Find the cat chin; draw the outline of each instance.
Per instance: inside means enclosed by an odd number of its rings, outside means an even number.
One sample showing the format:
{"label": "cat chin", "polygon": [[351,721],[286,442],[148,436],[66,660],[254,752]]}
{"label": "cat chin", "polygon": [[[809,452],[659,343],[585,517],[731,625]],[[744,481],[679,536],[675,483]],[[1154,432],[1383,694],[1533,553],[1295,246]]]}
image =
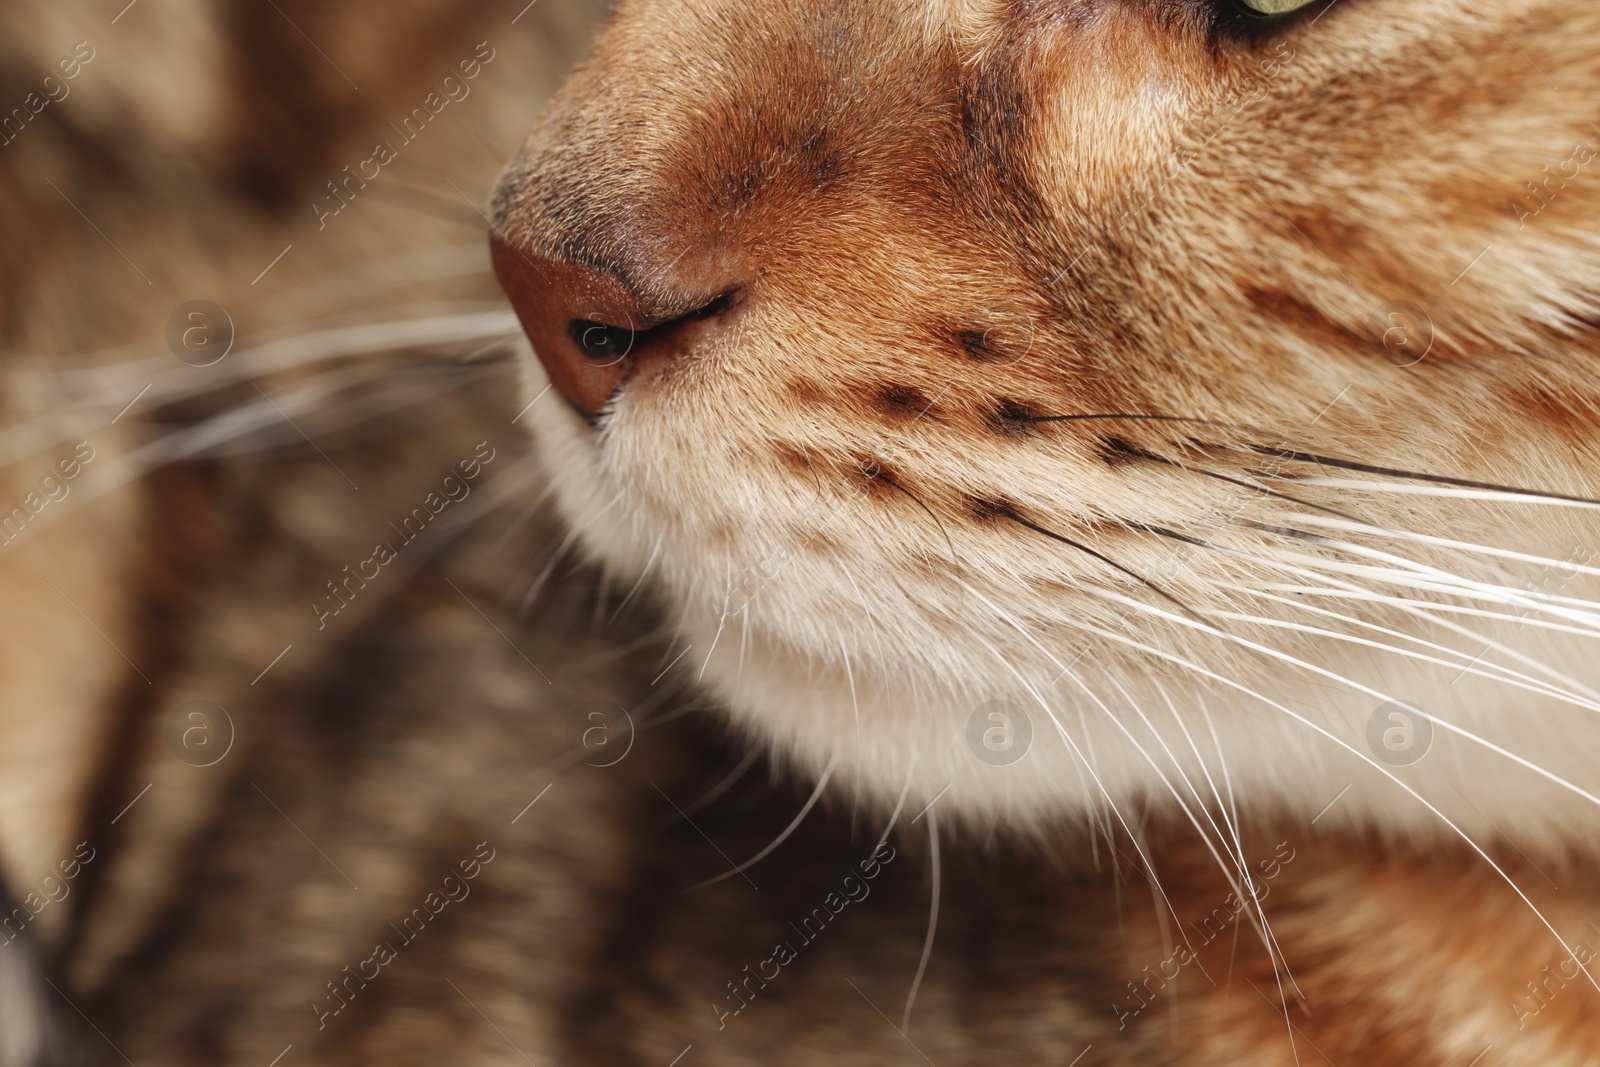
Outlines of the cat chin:
{"label": "cat chin", "polygon": [[[853,647],[828,619],[808,618],[827,598],[772,599],[821,579],[795,563],[748,616],[724,618],[692,593],[699,560],[651,558],[650,520],[616,500],[626,486],[608,466],[591,428],[555,404],[531,417],[560,511],[590,556],[627,584],[648,573],[661,602],[679,615],[679,672],[723,702],[734,725],[802,779],[815,781],[832,767],[832,790],[885,818],[898,808],[905,819],[933,803],[944,825],[1049,838],[1088,822],[1135,827],[1157,809],[1210,830],[1235,810],[1242,821],[1350,830],[1408,841],[1509,841],[1530,854],[1557,855],[1591,843],[1600,832],[1600,713],[1581,706],[1582,694],[1600,687],[1600,672],[1585,641],[1518,624],[1492,632],[1522,664],[1496,652],[1476,671],[1329,640],[1298,647],[1299,666],[1271,659],[1250,669],[1236,647],[1168,644],[1190,658],[1190,667],[1153,655],[1120,657],[1061,632],[1036,643],[923,627],[928,646],[911,648],[892,639]],[[807,634],[834,634],[846,656],[807,641]],[[1525,668],[1522,686],[1505,682],[1511,667]],[[1565,702],[1549,694],[1558,687],[1578,696]]]}
{"label": "cat chin", "polygon": [[[1559,858],[1591,845],[1600,830],[1600,729],[1593,712],[1531,697],[1519,702],[1470,678],[1458,680],[1447,708],[1420,720],[1411,708],[1348,695],[1318,680],[1259,679],[1256,688],[1279,707],[1214,686],[1203,691],[1178,674],[1116,677],[1087,668],[1076,672],[1079,679],[1022,696],[1014,677],[943,684],[929,678],[929,662],[909,666],[897,685],[839,671],[760,635],[717,640],[717,619],[707,618],[685,624],[688,669],[726,706],[737,729],[775,754],[779,763],[807,782],[830,772],[833,791],[884,819],[897,810],[902,824],[932,804],[946,828],[1059,840],[1086,823],[1136,830],[1152,814],[1196,823],[1213,839],[1235,812],[1244,824],[1301,824],[1314,831],[1353,831],[1411,843],[1459,842],[1464,836],[1488,851],[1503,839],[1532,854]],[[1377,684],[1398,683],[1377,665],[1352,658],[1335,664],[1346,676]],[[1451,723],[1571,783],[1562,786],[1510,757],[1457,735],[1444,724]],[[1422,754],[1403,751],[1407,728]],[[1014,745],[1025,728],[1032,735],[1020,755]]]}

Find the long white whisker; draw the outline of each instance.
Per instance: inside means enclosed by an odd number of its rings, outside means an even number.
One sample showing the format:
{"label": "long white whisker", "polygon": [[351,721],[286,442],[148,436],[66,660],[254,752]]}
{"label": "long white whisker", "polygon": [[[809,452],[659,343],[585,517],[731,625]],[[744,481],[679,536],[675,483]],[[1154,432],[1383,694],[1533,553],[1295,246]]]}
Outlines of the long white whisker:
{"label": "long white whisker", "polygon": [[[1288,967],[1286,955],[1278,942],[1265,913],[1264,909],[1256,895],[1256,885],[1244,852],[1242,841],[1239,834],[1236,814],[1231,821],[1207,766],[1194,740],[1165,687],[1157,681],[1156,686],[1176,723],[1188,742],[1217,802],[1218,815],[1227,829],[1232,842],[1231,854],[1235,856],[1241,873],[1250,891],[1250,900],[1255,903],[1260,922],[1260,932],[1273,942],[1269,948],[1269,958],[1275,947],[1278,957],[1284,960],[1284,971],[1289,974],[1291,983],[1294,987],[1297,997],[1303,1005],[1305,1000],[1304,996]],[[1219,837],[1223,836],[1219,828]],[[1207,713],[1208,726],[1210,720]],[[1280,993],[1282,988],[1280,979]]]}
{"label": "long white whisker", "polygon": [[156,385],[145,404],[169,403],[253,379],[336,358],[360,356],[380,352],[435,348],[493,337],[516,337],[520,328],[512,311],[496,309],[411,320],[391,320],[306,332],[230,352],[222,362],[203,368],[176,366],[170,353],[80,371],[88,385],[81,394],[53,407],[51,413],[27,419],[0,431],[0,462],[12,462],[59,442],[61,435],[47,433],[49,426],[61,425],[65,416],[96,416],[117,412],[144,383]]}
{"label": "long white whisker", "polygon": [[[1253,899],[1254,887],[1246,873],[1244,885],[1237,879],[1193,813],[1188,804],[1173,786],[1156,762],[1114,713],[1071,671],[1067,670],[1067,676],[1072,678],[1107,716],[1155,771],[1185,816],[1194,828],[1205,846],[1217,863],[1231,889],[1243,899]],[[1193,787],[1161,737],[1135,700],[1119,682],[1111,678],[1111,682],[1150,729],[1169,757],[1173,759],[1180,775],[1194,793]],[[1276,960],[1275,942],[1265,924],[1264,915],[1259,922],[1253,914],[1251,920],[1269,953]],[[1206,813],[1213,830],[1217,832],[1219,841],[1224,841],[1224,849],[1228,848],[1220,830]],[[1245,869],[1242,857],[1234,857],[1230,849],[1229,856],[1240,869]],[[1008,618],[1009,623],[1021,630],[1020,623]],[[1036,643],[1036,647],[1045,652],[1043,646]],[[1205,813],[1203,801],[1200,810]],[[1288,967],[1285,961],[1285,972]]]}
{"label": "long white whisker", "polygon": [[1237,828],[1240,824],[1237,802],[1231,779],[1231,773],[1228,766],[1224,750],[1208,707],[1202,695],[1196,693],[1196,700],[1206,721],[1209,734],[1218,757],[1228,798],[1228,807],[1231,813],[1230,826],[1234,827],[1235,839],[1237,844]]}
{"label": "long white whisker", "polygon": [[910,1019],[916,996],[930,958],[937,928],[941,893],[941,864],[937,826],[937,812],[935,806],[930,806],[927,811],[932,879],[929,920],[922,952],[904,1009],[901,1028],[902,1036],[909,1031]]}
{"label": "long white whisker", "polygon": [[[1353,543],[1315,535],[1321,545],[1342,550],[1352,554],[1387,563],[1400,570],[1431,577],[1448,589],[1459,584],[1470,589],[1491,594],[1502,594],[1514,598],[1524,598],[1534,604],[1547,604],[1566,603],[1585,608],[1596,608],[1600,606],[1585,600],[1565,597],[1476,580],[1396,555]],[[1600,622],[1600,617],[1589,611],[1581,613]]]}
{"label": "long white whisker", "polygon": [[801,824],[821,797],[838,763],[837,753],[827,765],[812,792],[797,815],[776,838],[755,855],[730,870],[686,888],[685,892],[692,892],[743,873],[769,855],[781,845]]}
{"label": "long white whisker", "polygon": [[[974,595],[1048,658],[1059,671],[1074,682],[1105,715],[1152,768],[1210,852],[1233,890],[1243,896],[1243,890],[1185,800],[1173,785],[1159,765],[1121,720],[1079,676],[1070,666],[1062,664],[1020,621],[976,591],[969,589]],[[1201,798],[1169,747],[1134,698],[1113,678],[1111,682],[1145,723],[1162,747],[1197,800]],[[1258,923],[1253,916],[1252,921],[1271,956],[1275,953],[1271,936],[1263,921]],[[1207,812],[1207,817],[1220,840],[1226,840]],[[1235,857],[1229,856],[1243,868],[1242,855]],[[1253,895],[1253,884],[1246,873],[1246,881]],[[1201,811],[1206,811],[1202,800]]]}
{"label": "long white whisker", "polygon": [[[1172,794],[1174,799],[1192,823],[1218,864],[1224,875],[1237,893],[1239,888],[1227,866],[1182,798],[1155,762],[1120,721],[1089,687],[1088,688],[1068,666],[1062,664],[1057,657],[1042,645],[1029,630],[1002,608],[986,597],[980,592],[963,582],[968,591],[985,605],[1000,618],[1009,624],[1031,644],[1050,659],[1061,672],[1073,680],[1124,734],[1156,771],[1157,775]],[[1274,942],[1264,928],[1261,919],[1252,913],[1251,920],[1274,962],[1275,972],[1278,966],[1278,954],[1274,946]],[[1139,842],[1134,837],[1134,845],[1144,859],[1154,879],[1154,869]],[[1186,946],[1190,949],[1191,955],[1198,957],[1180,921],[1178,926]],[[1177,920],[1177,914],[1168,899],[1167,906],[1172,912],[1173,918]],[[1279,983],[1280,996],[1283,997],[1281,977]],[[1161,896],[1166,900],[1166,895],[1163,890]],[[1292,1030],[1290,1036],[1292,1045]]]}
{"label": "long white whisker", "polygon": [[980,633],[973,631],[970,635],[988,650],[1002,666],[1010,672],[1020,685],[1037,703],[1055,727],[1059,735],[1089,774],[1113,815],[1121,825],[1144,863],[1146,872],[1160,894],[1170,914],[1177,921],[1178,913],[1160,885],[1155,866],[1140,844],[1138,837],[1112,798],[1111,794],[1045,699],[1042,693],[1026,678]]}
{"label": "long white whisker", "polygon": [[[1059,732],[1077,754],[1095,780],[1102,793],[1133,842],[1135,848],[1140,854],[1154,882],[1155,878],[1154,873],[1155,869],[1152,862],[1139,843],[1138,837],[1117,809],[1109,794],[1089,763],[1071,740],[1064,730],[1054,713],[1044,701],[1042,697],[1020,674],[1009,662],[1004,660],[994,648],[980,635],[974,635],[1000,659],[1024,685],[1040,704],[1057,728]],[[1144,749],[1138,743],[1114,715],[1091,689],[1067,666],[1061,664],[1055,657],[1051,656],[1052,661],[1066,676],[1071,678],[1110,719],[1114,723],[1119,726],[1128,737],[1130,741],[1140,752],[1151,765],[1188,816],[1200,833],[1203,840],[1211,847],[1209,840],[1193,817],[1182,799],[1171,785],[1160,768]],[[1030,632],[1002,609],[980,593],[968,586],[968,590],[1000,617],[1037,647],[1044,651]],[[1177,920],[1177,913],[1168,899],[1167,906],[1174,919]],[[1187,934],[1183,933],[1185,944],[1189,944]],[[1165,901],[1166,895],[1163,891],[1161,895]],[[1181,933],[1182,926],[1180,921],[1178,925]],[[1213,855],[1216,855],[1214,847],[1212,849]],[[1227,875],[1225,867],[1223,874]],[[1088,730],[1084,736],[1088,737]],[[1222,859],[1218,858],[1219,865]],[[1051,655],[1046,651],[1046,656]],[[1191,951],[1194,946],[1190,945]]]}
{"label": "long white whisker", "polygon": [[[1181,762],[1140,705],[1118,680],[1111,678],[1111,683],[1140,718],[1165,753],[1202,813],[1243,878],[1245,886],[1253,891],[1254,885],[1242,852],[1235,853],[1230,846],[1230,839],[1213,817],[1207,802],[1182,766]],[[1157,683],[1157,687],[1179,727],[1183,729],[1181,719],[1164,688]],[[1209,782],[1210,775],[1201,761],[1201,768]],[[1220,799],[1213,785],[1212,794],[1220,804]],[[1195,749],[1197,760],[1199,755]]]}
{"label": "long white whisker", "polygon": [[[1450,668],[1461,667],[1461,674],[1471,674],[1531,692],[1547,695],[1588,710],[1600,711],[1600,703],[1583,700],[1545,683],[1503,668],[1487,669],[1496,665],[1470,659],[1466,653],[1451,649],[1444,649],[1459,659],[1453,661],[1327,628],[1256,615],[1223,611],[1212,611],[1210,617],[1319,636],[1372,648],[1399,656]],[[1431,643],[1335,613],[1326,613],[1359,626],[1367,626],[1390,633],[1402,639],[1430,645]],[[1291,604],[1281,598],[1267,598]]]}
{"label": "long white whisker", "polygon": [[[1312,569],[1378,580],[1387,584],[1542,611],[1574,621],[1586,622],[1593,626],[1600,626],[1600,614],[1593,611],[1577,611],[1556,606],[1563,603],[1592,608],[1592,602],[1546,594],[1537,594],[1505,587],[1453,579],[1430,581],[1413,571],[1404,571],[1361,564],[1353,564],[1295,552],[1277,553],[1279,561],[1301,563]],[[1219,551],[1237,551],[1223,546],[1216,546]]]}
{"label": "long white whisker", "polygon": [[[1241,847],[1237,855],[1229,848],[1228,839],[1212,817],[1202,798],[1177,758],[1138,703],[1114,677],[1111,682],[1140,717],[1170,759],[1181,778],[1194,796],[1198,806],[1242,878],[1242,883],[1236,879],[1190,811],[1186,802],[1181,799],[1168,783],[1168,787],[1212,854],[1233,892],[1243,900],[1249,900],[1256,905],[1256,913],[1250,913],[1252,922],[1276,969],[1281,958],[1283,973],[1287,974],[1298,998],[1303,1002],[1305,997],[1290,972],[1286,958],[1266,918],[1264,910],[1256,896],[1255,885]],[[1129,732],[1124,730],[1130,740],[1144,752]],[[1162,696],[1167,697],[1163,688]],[[1172,704],[1168,698],[1169,709]],[[1171,708],[1176,716],[1176,709]]]}
{"label": "long white whisker", "polygon": [[880,837],[875,844],[871,854],[875,856],[880,848],[886,843],[902,811],[910,789],[917,760],[917,756],[914,752],[908,763],[906,778],[895,806]]}
{"label": "long white whisker", "polygon": [[[1283,652],[1239,636],[1138,601],[1118,593],[1102,590],[1098,595],[1129,607],[1215,636],[1327,678],[1385,702],[1393,701],[1399,698]],[[1496,744],[1446,720],[1429,715],[1429,720],[1456,734],[1489,750],[1599,806],[1600,798],[1546,769]]]}
{"label": "long white whisker", "polygon": [[1541,494],[1404,482],[1383,482],[1327,476],[1285,476],[1266,473],[1260,476],[1267,480],[1291,482],[1296,485],[1310,485],[1362,491],[1500,502],[1574,508],[1600,508],[1600,502]]}
{"label": "long white whisker", "polygon": [[878,627],[875,616],[862,592],[840,554],[835,550],[833,557],[840,570],[852,587],[868,621],[878,653],[878,659],[884,682],[888,683],[888,658],[885,652],[881,633]]}
{"label": "long white whisker", "polygon": [[[1437,625],[1482,642],[1486,648],[1491,648],[1592,698],[1600,699],[1600,694],[1549,666],[1502,643],[1453,622],[1430,615],[1426,604],[1411,605],[1406,602],[1397,600],[1392,603],[1401,610],[1424,618]],[[1252,561],[1261,565],[1290,572],[1305,578],[1346,589],[1367,592],[1358,587],[1309,568],[1296,566],[1279,558],[1262,556],[1229,547],[1208,545],[1213,551]]]}
{"label": "long white whisker", "polygon": [[[285,411],[298,414],[324,407],[327,395],[348,384],[370,377],[366,372],[336,376],[327,375],[308,386],[276,398],[277,409],[267,400],[250,401],[196,424],[164,434],[116,458],[111,467],[98,470],[80,483],[77,491],[28,526],[22,537],[29,538],[87,505],[143,477],[148,472],[168,464],[213,454],[219,446],[237,441],[270,427],[284,427]],[[360,404],[345,405],[340,421],[317,429],[336,430],[355,423],[371,422],[420,401],[437,397],[438,391],[419,381],[362,399]],[[280,443],[299,443],[303,440],[293,428],[283,428]]]}
{"label": "long white whisker", "polygon": [[616,608],[611,617],[612,622],[621,615],[642,589],[658,558],[665,538],[664,532],[657,535],[653,543],[652,549],[638,577],[628,592]]}
{"label": "long white whisker", "polygon": [[[1172,663],[1254,698],[1308,727],[1368,765],[1405,791],[1437,817],[1487,863],[1516,894],[1537,918],[1567,954],[1575,956],[1572,948],[1519,886],[1489,854],[1458,826],[1412,787],[1373,759],[1313,721],[1241,683],[1212,671],[1180,656],[1088,623],[1073,619],[1062,619],[1069,625]],[[1600,983],[1583,963],[1578,964],[1595,989],[1600,992]]]}
{"label": "long white whisker", "polygon": [[1573,573],[1600,576],[1600,568],[1583,565],[1574,562],[1489,546],[1347,520],[1340,517],[1307,512],[1296,514],[1295,520],[1298,525],[1322,526],[1354,532],[1363,532],[1378,536],[1533,564],[1571,569]]}
{"label": "long white whisker", "polygon": [[1434,612],[1469,615],[1504,622],[1510,622],[1587,638],[1600,638],[1600,629],[1569,626],[1526,615],[1494,611],[1488,609],[1401,597],[1353,587],[1302,586],[1285,583],[1265,583],[1247,590],[1253,592],[1264,590],[1270,592],[1399,605],[1412,605]]}
{"label": "long white whisker", "polygon": [[[1233,846],[1231,851],[1240,865],[1245,862],[1237,827],[1230,818],[1226,805],[1206,762],[1170,695],[1158,679],[1151,678],[1152,682],[1162,697],[1175,723],[1184,737],[1207,784],[1216,803],[1217,816],[1228,831],[1225,836],[1219,828],[1219,838],[1232,841]],[[1206,803],[1192,784],[1189,786],[1204,808]],[[1242,868],[1247,879],[1251,878],[1247,867]],[[1186,785],[1189,780],[1185,774]]]}
{"label": "long white whisker", "polygon": [[[1222,587],[1261,599],[1291,607],[1296,610],[1337,620],[1463,659],[1468,658],[1463,651],[1350,615],[1306,603],[1300,599],[1276,595],[1277,585],[1257,588],[1224,584]],[[1600,709],[1600,705],[1585,701],[1552,685],[1502,665],[1482,660],[1481,655],[1476,662],[1501,673],[1496,677],[1518,679],[1553,695],[1557,695],[1585,707]],[[1318,590],[1298,590],[1307,594],[1327,593],[1330,597],[1340,596],[1342,591]],[[1387,599],[1379,593],[1369,597],[1350,597],[1381,602]],[[1436,610],[1440,605],[1424,602],[1410,601]],[[1600,635],[1583,632],[1586,637]]]}
{"label": "long white whisker", "polygon": [[859,705],[849,653],[842,631],[838,631],[837,634],[845,668],[852,701],[852,707],[857,744],[859,749],[861,741]]}
{"label": "long white whisker", "polygon": [[683,807],[682,812],[685,816],[692,815],[713,803],[738,781],[754,764],[761,757],[762,751],[760,747],[752,745],[731,771],[702,796]]}
{"label": "long white whisker", "polygon": [[739,640],[738,665],[735,673],[735,685],[741,683],[750,641],[750,612],[741,609],[737,612],[740,627]]}
{"label": "long white whisker", "polygon": [[[696,679],[697,683],[703,680],[705,672],[724,630],[733,600],[733,587],[732,576],[733,562],[730,554],[725,561],[725,571],[723,603],[716,630]],[[740,611],[745,607],[741,604]]]}

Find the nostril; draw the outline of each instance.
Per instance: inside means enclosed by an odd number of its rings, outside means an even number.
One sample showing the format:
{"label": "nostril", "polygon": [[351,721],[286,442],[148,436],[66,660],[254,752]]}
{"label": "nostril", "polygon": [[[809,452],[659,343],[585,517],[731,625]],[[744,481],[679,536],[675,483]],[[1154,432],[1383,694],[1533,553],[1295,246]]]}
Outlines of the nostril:
{"label": "nostril", "polygon": [[[699,294],[687,299],[645,297],[622,272],[516,246],[495,230],[489,239],[494,270],[552,386],[581,416],[593,423],[628,380],[638,380],[643,389],[678,358],[702,350],[722,336],[745,301],[745,288],[730,279],[727,261],[692,270],[675,263],[651,275],[653,283],[671,292]],[[699,285],[714,278],[722,286]]]}
{"label": "nostril", "polygon": [[624,359],[632,349],[638,334],[633,328],[614,326],[591,320],[575,319],[568,323],[567,333],[586,359],[599,366],[610,366]]}
{"label": "nostril", "polygon": [[567,334],[584,358],[594,366],[607,367],[618,364],[632,352],[683,323],[713,318],[731,307],[733,293],[729,291],[721,294],[695,309],[660,322],[646,329],[612,325],[592,319],[571,319],[567,326]]}
{"label": "nostril", "polygon": [[731,305],[733,298],[732,290],[720,294],[701,307],[682,317],[686,319],[704,319],[713,317],[727,310]]}

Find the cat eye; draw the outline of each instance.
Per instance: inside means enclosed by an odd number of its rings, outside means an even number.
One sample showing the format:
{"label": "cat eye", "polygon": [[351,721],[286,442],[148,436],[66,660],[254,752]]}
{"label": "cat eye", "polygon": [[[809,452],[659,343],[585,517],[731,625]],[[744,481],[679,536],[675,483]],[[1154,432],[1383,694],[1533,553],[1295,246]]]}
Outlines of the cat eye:
{"label": "cat eye", "polygon": [[1315,0],[1241,0],[1248,8],[1261,14],[1270,15],[1285,14],[1309,6]]}

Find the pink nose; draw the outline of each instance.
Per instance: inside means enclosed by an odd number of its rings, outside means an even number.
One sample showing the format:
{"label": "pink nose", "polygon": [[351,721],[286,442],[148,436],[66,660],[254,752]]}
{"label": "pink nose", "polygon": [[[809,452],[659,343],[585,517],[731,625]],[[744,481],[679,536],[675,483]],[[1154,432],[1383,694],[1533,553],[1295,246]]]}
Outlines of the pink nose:
{"label": "pink nose", "polygon": [[493,268],[554,387],[584,416],[593,421],[626,380],[647,366],[680,356],[730,304],[731,293],[724,293],[686,313],[663,313],[662,309],[645,303],[612,274],[567,260],[525,251],[492,234],[490,239]]}

